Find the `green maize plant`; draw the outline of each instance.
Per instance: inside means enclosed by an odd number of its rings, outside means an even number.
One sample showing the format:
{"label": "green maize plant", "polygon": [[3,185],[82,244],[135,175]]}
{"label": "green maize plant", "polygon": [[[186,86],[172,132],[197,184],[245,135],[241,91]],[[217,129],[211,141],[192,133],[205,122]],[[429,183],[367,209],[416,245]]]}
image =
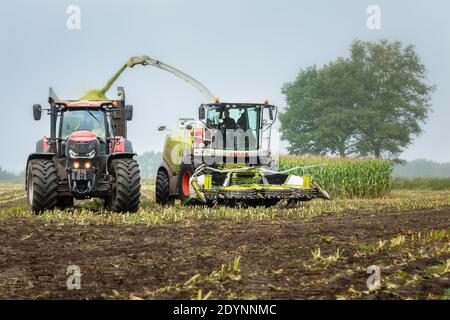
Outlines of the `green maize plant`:
{"label": "green maize plant", "polygon": [[324,165],[316,167],[296,170],[291,173],[300,175],[309,174],[316,178],[325,190],[326,190],[333,196],[351,198],[355,197],[368,198],[382,197],[390,193],[392,186],[391,178],[392,174],[392,166],[390,161],[381,159],[357,158],[340,158],[305,156],[281,156],[279,162],[279,167],[280,171],[299,166]]}

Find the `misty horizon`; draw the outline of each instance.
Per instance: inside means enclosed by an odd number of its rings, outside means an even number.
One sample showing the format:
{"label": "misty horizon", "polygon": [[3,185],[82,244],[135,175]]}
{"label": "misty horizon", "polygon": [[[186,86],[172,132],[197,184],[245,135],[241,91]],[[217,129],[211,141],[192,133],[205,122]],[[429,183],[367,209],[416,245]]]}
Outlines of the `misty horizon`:
{"label": "misty horizon", "polygon": [[[0,13],[0,37],[5,45],[0,60],[2,74],[0,82],[2,99],[1,136],[15,139],[8,151],[2,152],[0,166],[6,170],[17,172],[24,170],[28,154],[34,152],[36,141],[49,133],[49,118],[45,114],[39,122],[33,121],[31,108],[34,103],[40,103],[45,108],[50,85],[63,98],[78,98],[88,90],[102,87],[105,83],[130,56],[146,54],[178,68],[204,83],[221,100],[234,101],[263,102],[265,96],[282,110],[286,105],[281,89],[283,83],[294,81],[299,71],[313,65],[321,66],[341,56],[348,56],[351,43],[354,39],[367,41],[400,40],[404,45],[413,44],[428,72],[427,83],[437,86],[432,96],[433,109],[421,135],[399,157],[406,160],[423,158],[442,163],[450,162],[450,145],[447,121],[450,117],[450,111],[447,106],[450,96],[448,86],[450,43],[442,36],[449,35],[450,25],[447,15],[450,5],[447,1],[434,1],[425,3],[420,1],[348,1],[344,4],[327,1],[288,1],[266,2],[263,7],[256,1],[229,1],[225,3],[206,1],[153,1],[146,3],[135,1],[119,1],[113,5],[105,1],[82,1],[41,2],[20,1],[4,4]],[[163,71],[147,67],[138,66],[124,72],[108,93],[109,98],[114,98],[117,85],[125,87],[128,104],[134,105],[135,117],[129,125],[129,136],[137,152],[162,151],[165,135],[155,130],[161,125],[173,127],[178,117],[196,117],[198,106],[205,101],[199,92],[181,80]],[[377,4],[381,9],[381,30],[369,30],[366,25],[368,5]],[[66,25],[67,7],[72,4],[79,5],[81,12],[81,25],[79,30],[69,30]],[[282,150],[287,146],[283,141]]]}

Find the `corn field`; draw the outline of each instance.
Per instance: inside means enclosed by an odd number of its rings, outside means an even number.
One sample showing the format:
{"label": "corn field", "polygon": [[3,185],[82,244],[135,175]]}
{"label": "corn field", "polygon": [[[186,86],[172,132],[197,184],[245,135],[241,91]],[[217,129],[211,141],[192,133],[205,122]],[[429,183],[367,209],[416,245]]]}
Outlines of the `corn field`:
{"label": "corn field", "polygon": [[384,160],[363,158],[341,158],[319,157],[285,156],[280,156],[279,167],[280,171],[299,166],[322,165],[318,167],[294,170],[293,174],[310,174],[319,181],[323,188],[333,196],[346,197],[381,197],[386,195],[391,191],[392,181],[391,183],[392,168],[391,164],[388,160]]}

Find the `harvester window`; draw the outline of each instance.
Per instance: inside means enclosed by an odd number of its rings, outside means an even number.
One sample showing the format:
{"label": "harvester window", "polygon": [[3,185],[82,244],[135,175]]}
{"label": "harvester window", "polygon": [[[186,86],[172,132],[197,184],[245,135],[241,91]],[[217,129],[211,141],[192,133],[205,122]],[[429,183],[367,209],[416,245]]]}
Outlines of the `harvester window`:
{"label": "harvester window", "polygon": [[221,145],[216,145],[215,148],[222,148],[234,150],[255,150],[258,148],[259,126],[261,107],[254,105],[234,105],[225,107],[221,106],[217,107],[209,107],[207,115],[207,122],[206,124],[215,129],[219,129],[222,134],[222,138],[220,140]]}
{"label": "harvester window", "polygon": [[214,110],[210,110],[208,111],[207,124],[214,127],[218,125],[219,121],[220,114]]}

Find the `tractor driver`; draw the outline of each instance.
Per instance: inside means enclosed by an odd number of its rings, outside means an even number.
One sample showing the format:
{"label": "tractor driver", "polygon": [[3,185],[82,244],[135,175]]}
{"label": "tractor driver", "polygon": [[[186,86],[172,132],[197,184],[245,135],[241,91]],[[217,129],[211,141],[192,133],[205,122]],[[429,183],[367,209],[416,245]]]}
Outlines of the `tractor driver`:
{"label": "tractor driver", "polygon": [[241,114],[237,122],[237,124],[239,127],[241,129],[245,131],[249,129],[248,126],[248,115],[246,110],[240,110],[241,112]]}
{"label": "tractor driver", "polygon": [[91,132],[95,134],[98,138],[105,139],[106,134],[105,133],[105,128],[101,121],[94,117],[94,116],[87,112],[86,112],[82,114],[84,115],[82,124],[81,129],[82,130],[86,130]]}
{"label": "tractor driver", "polygon": [[75,113],[67,113],[64,118],[64,123],[62,133],[62,139],[66,139],[73,133],[80,130],[81,122],[81,117],[79,114]]}

